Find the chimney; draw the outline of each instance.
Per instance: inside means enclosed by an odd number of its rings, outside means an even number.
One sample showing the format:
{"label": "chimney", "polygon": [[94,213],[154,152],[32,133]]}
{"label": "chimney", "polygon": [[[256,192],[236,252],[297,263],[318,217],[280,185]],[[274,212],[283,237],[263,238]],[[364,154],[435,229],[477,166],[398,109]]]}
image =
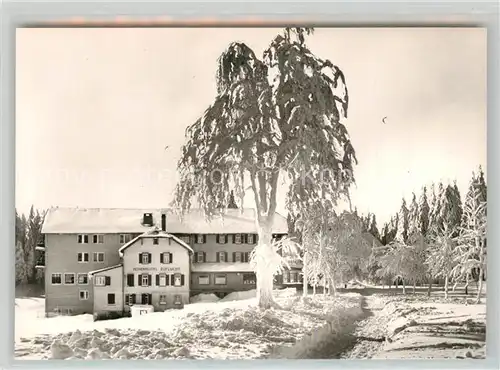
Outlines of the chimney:
{"label": "chimney", "polygon": [[166,231],[166,214],[162,214],[161,217],[161,227],[162,231]]}
{"label": "chimney", "polygon": [[152,213],[144,213],[143,218],[143,225],[148,226],[153,226],[153,220]]}

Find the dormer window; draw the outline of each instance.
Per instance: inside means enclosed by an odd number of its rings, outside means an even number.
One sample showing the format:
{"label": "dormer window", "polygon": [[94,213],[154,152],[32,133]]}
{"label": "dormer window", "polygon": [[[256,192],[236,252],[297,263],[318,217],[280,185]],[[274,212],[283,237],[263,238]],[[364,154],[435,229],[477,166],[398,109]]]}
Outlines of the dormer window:
{"label": "dormer window", "polygon": [[159,238],[153,238],[153,245],[158,245],[159,243]]}
{"label": "dormer window", "polygon": [[153,224],[153,218],[152,213],[144,213],[143,218],[143,225],[150,226],[154,225]]}

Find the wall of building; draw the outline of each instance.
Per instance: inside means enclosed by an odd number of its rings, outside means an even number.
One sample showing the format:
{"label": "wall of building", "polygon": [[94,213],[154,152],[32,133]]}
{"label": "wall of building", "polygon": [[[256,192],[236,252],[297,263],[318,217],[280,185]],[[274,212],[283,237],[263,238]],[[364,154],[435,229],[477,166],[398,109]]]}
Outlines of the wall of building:
{"label": "wall of building", "polygon": [[[253,284],[244,284],[244,274],[250,274],[252,273],[228,272],[219,273],[209,272],[208,273],[202,272],[192,272],[191,277],[191,295],[210,292],[223,293],[228,293],[236,291],[241,291],[255,289],[257,285]],[[215,275],[226,275],[226,285],[215,284]],[[201,276],[209,276],[209,285],[199,284]]]}
{"label": "wall of building", "polygon": [[[171,238],[158,238],[158,245],[153,245],[153,238],[147,238],[140,239],[124,251],[123,260],[123,275],[124,291],[125,295],[135,294],[137,298],[142,294],[152,294],[152,304],[155,308],[155,311],[160,311],[173,307],[174,300],[176,295],[180,296],[184,304],[189,303],[190,275],[190,256],[188,250]],[[169,276],[176,273],[184,275],[184,285],[179,287],[170,285],[166,286],[156,286],[156,274],[164,273]],[[150,287],[138,286],[138,275],[143,274],[150,274],[152,279]],[[151,254],[152,259],[149,264],[139,264],[139,254],[145,252]],[[173,260],[171,264],[165,263],[161,264],[160,253],[172,252]],[[134,286],[127,286],[127,274],[134,274]],[[165,304],[160,304],[160,295],[166,295],[167,300]],[[129,306],[125,304],[125,310],[129,311]],[[137,304],[142,303],[137,300]]]}
{"label": "wall of building", "polygon": [[[113,312],[122,314],[123,310],[123,290],[122,281],[123,275],[122,266],[94,274],[92,278],[93,290],[93,304],[94,314],[97,315]],[[95,284],[96,280],[100,277],[109,277],[110,285],[100,286]],[[108,304],[108,294],[114,294],[114,304]]]}
{"label": "wall of building", "polygon": [[[91,271],[114,265],[120,263],[120,258],[118,252],[120,245],[119,234],[104,234],[104,244],[96,244],[92,243],[92,234],[89,234],[89,244],[78,244],[77,234],[47,234],[45,237],[45,278],[46,312],[50,314],[59,308],[66,314],[70,309],[72,314],[91,313],[93,309],[93,298],[92,285],[90,281],[86,284],[78,284],[78,273],[85,274]],[[75,284],[64,284],[64,273],[75,273]],[[58,285],[52,285],[52,273],[62,273],[62,284]],[[93,252],[104,252],[104,262],[93,262]],[[85,252],[89,253],[89,262],[78,262],[78,252]],[[79,294],[80,290],[87,291],[89,295],[87,300],[81,300]]]}

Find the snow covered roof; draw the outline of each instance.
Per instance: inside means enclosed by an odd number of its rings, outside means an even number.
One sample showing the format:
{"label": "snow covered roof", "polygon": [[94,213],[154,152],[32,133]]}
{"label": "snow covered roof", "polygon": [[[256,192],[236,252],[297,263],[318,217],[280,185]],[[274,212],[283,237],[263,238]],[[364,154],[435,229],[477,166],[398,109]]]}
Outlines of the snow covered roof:
{"label": "snow covered roof", "polygon": [[236,262],[234,263],[199,263],[201,264],[196,263],[192,265],[192,272],[254,272],[253,268],[251,267],[250,263],[242,263]]}
{"label": "snow covered roof", "polygon": [[[175,234],[207,234],[240,233],[257,233],[257,228],[255,222],[255,210],[250,208],[242,210],[229,208],[223,218],[216,218],[210,222],[206,219],[203,211],[199,209],[193,209],[186,213],[181,220],[173,209],[132,209],[110,208],[71,208],[55,207],[48,210],[42,229],[42,233],[47,234],[101,233],[143,233],[151,227],[142,225],[143,213],[152,213],[154,225],[161,226],[161,214],[166,214],[166,231]],[[288,230],[286,218],[276,213],[273,233],[286,234]]]}
{"label": "snow covered roof", "polygon": [[131,240],[131,241],[125,244],[118,250],[121,258],[124,252],[127,248],[131,246],[140,239],[145,238],[170,238],[174,240],[186,249],[191,253],[194,253],[193,249],[186,243],[180,239],[173,235],[163,231],[157,227],[153,227],[153,228]]}
{"label": "snow covered roof", "polygon": [[124,266],[122,264],[118,264],[118,265],[109,266],[104,268],[88,272],[88,275],[91,276],[98,273],[107,271]]}

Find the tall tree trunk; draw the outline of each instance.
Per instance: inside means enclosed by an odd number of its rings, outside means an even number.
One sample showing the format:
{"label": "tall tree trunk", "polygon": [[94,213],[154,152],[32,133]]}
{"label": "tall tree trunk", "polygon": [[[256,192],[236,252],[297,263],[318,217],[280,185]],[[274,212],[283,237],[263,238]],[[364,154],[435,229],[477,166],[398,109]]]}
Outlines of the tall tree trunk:
{"label": "tall tree trunk", "polygon": [[307,274],[308,268],[307,264],[308,262],[307,255],[307,251],[304,251],[303,262],[303,267],[302,271],[303,275],[303,297],[307,297],[308,293],[308,283]]}
{"label": "tall tree trunk", "polygon": [[331,275],[330,276],[330,284],[329,293],[334,295],[335,297],[336,295],[336,287],[335,278],[333,274]]}
{"label": "tall tree trunk", "polygon": [[432,288],[432,277],[429,277],[428,282],[428,287],[427,294],[429,298],[431,296]]}
{"label": "tall tree trunk", "polygon": [[313,296],[317,295],[316,294],[316,280],[313,284]]}
{"label": "tall tree trunk", "polygon": [[445,299],[449,298],[448,297],[448,288],[449,278],[448,273],[445,277],[445,283],[444,285]]}
{"label": "tall tree trunk", "polygon": [[417,293],[416,292],[416,279],[414,279],[413,282],[413,294]]}
{"label": "tall tree trunk", "polygon": [[402,278],[403,293],[405,296],[406,292],[406,287],[404,278]]}
{"label": "tall tree trunk", "polygon": [[479,285],[476,299],[475,303],[477,304],[481,303],[481,296],[483,285],[482,272],[483,274],[483,268],[481,267],[479,271]]}
{"label": "tall tree trunk", "polygon": [[272,235],[270,222],[266,220],[266,221],[260,228],[259,226],[258,237],[259,237],[256,256],[257,260],[256,272],[257,284],[257,299],[259,307],[266,309],[270,308],[275,304],[272,293],[273,291],[273,283],[274,275],[273,266],[269,265],[270,257],[276,252],[272,244]]}

